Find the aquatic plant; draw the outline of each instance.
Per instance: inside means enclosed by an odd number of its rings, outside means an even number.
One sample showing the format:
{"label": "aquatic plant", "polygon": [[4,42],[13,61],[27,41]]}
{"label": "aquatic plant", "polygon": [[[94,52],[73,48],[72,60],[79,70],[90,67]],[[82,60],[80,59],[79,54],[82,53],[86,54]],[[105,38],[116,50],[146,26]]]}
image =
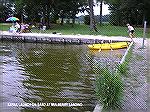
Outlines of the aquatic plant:
{"label": "aquatic plant", "polygon": [[97,75],[96,80],[96,87],[95,89],[97,97],[101,104],[103,104],[104,108],[107,109],[111,109],[109,108],[114,109],[120,107],[121,102],[123,94],[123,84],[120,74],[116,72],[113,75],[107,68],[103,68],[105,69],[101,70],[101,73]]}

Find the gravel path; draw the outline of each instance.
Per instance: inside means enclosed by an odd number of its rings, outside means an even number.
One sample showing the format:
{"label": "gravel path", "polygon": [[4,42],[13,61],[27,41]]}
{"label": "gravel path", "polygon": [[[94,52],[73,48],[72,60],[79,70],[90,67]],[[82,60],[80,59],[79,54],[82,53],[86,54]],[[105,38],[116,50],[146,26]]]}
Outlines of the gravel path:
{"label": "gravel path", "polygon": [[150,112],[150,39],[148,39],[147,43],[148,49],[147,53],[148,61],[148,71],[147,75],[148,89],[148,102],[147,100],[148,111],[146,112]]}
{"label": "gravel path", "polygon": [[[125,85],[124,94],[125,92],[124,101],[122,106],[123,108],[123,112],[146,112],[150,112],[150,111],[148,111],[150,106],[150,96],[148,93],[150,92],[149,89],[150,85],[149,87],[150,82],[149,84],[148,79],[148,69],[149,67],[148,62],[150,56],[148,51],[150,51],[150,49],[148,49],[148,44],[146,44],[150,42],[150,40],[145,41],[146,48],[145,49],[141,49],[142,43],[142,39],[135,39],[135,45],[134,45],[132,57],[129,62],[129,69],[128,74],[124,79]],[[149,95],[149,97],[147,96]]]}

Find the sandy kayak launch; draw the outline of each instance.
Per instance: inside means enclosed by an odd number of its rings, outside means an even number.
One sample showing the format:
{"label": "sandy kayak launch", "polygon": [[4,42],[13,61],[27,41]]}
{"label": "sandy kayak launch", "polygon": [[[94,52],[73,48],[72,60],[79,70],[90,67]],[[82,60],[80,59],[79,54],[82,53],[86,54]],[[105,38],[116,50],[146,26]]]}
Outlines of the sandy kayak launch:
{"label": "sandy kayak launch", "polygon": [[96,44],[88,45],[88,48],[94,50],[111,50],[118,49],[127,48],[129,46],[130,42],[116,42],[114,43],[108,43]]}

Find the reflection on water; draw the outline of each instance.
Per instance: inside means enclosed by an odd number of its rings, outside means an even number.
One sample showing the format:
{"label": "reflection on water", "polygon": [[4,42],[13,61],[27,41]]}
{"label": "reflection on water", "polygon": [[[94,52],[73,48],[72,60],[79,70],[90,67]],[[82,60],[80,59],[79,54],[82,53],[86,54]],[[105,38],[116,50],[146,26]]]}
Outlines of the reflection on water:
{"label": "reflection on water", "polygon": [[[36,112],[41,109],[44,112],[68,112],[72,111],[76,112],[83,111],[92,111],[94,108],[96,100],[94,89],[95,74],[92,69],[94,61],[105,61],[111,59],[112,62],[119,61],[123,54],[125,50],[116,50],[113,52],[107,51],[97,52],[93,52],[89,51],[86,45],[59,45],[55,44],[51,45],[45,44],[21,43],[0,43],[0,78],[1,78],[0,82],[2,90],[0,97],[0,101],[1,107],[2,112],[10,112],[10,110],[16,112],[29,112],[29,110],[32,112]],[[16,104],[23,103],[79,103],[84,105],[77,107],[61,107],[43,106],[39,107],[33,106],[29,106],[24,107],[20,106],[8,106],[8,103],[18,103]]]}

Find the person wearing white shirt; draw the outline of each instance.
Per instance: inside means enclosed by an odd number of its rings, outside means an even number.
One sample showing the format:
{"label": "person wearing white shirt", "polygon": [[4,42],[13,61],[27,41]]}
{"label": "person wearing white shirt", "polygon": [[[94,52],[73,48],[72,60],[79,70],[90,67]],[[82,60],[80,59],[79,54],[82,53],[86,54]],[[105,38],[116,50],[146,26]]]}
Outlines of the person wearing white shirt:
{"label": "person wearing white shirt", "polygon": [[135,31],[133,27],[129,24],[127,24],[129,36],[132,40],[133,41],[132,37],[133,39],[134,37],[134,33]]}

